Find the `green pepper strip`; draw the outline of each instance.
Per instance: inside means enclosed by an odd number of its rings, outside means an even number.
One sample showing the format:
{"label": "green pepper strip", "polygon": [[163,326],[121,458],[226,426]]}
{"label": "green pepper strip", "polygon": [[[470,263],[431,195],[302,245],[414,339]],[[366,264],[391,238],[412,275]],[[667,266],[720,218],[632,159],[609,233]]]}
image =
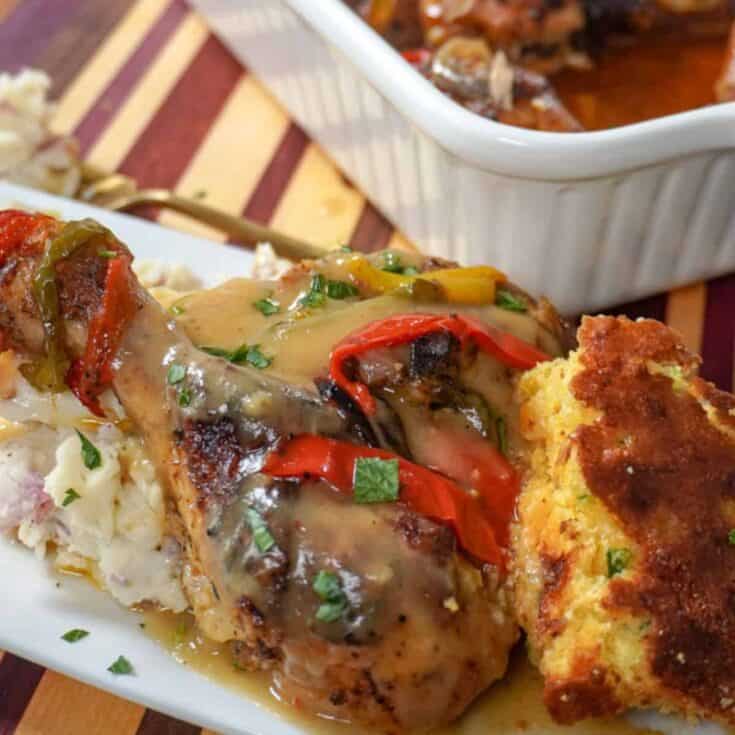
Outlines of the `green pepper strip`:
{"label": "green pepper strip", "polygon": [[66,389],[65,377],[72,363],[63,344],[64,328],[60,315],[59,296],[55,268],[57,264],[71,256],[79,247],[96,238],[106,238],[111,235],[108,229],[89,219],[67,223],[56,237],[47,241],[44,252],[34,277],[32,287],[32,292],[39,309],[44,330],[44,340],[45,356],[38,361],[21,367],[24,376],[38,390],[50,392],[61,392]]}

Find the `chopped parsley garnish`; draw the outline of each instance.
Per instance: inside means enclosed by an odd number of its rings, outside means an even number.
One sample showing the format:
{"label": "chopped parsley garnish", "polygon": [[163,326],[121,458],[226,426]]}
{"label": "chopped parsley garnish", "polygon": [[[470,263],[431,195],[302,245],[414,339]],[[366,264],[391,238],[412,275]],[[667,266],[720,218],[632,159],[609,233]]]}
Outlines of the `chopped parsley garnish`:
{"label": "chopped parsley garnish", "polygon": [[267,524],[261,514],[253,508],[247,509],[247,520],[253,535],[253,540],[257,548],[260,553],[266,553],[276,545],[275,539],[270,532]]}
{"label": "chopped parsley garnish", "polygon": [[399,274],[404,274],[404,268],[400,256],[393,252],[389,251],[383,255],[383,263],[382,270],[388,272]]}
{"label": "chopped parsley garnish", "polygon": [[103,258],[108,259],[113,259],[117,257],[118,253],[114,251],[105,249],[98,251],[98,255]]}
{"label": "chopped parsley garnish", "polygon": [[327,280],[323,274],[317,273],[312,275],[309,291],[300,299],[299,306],[314,308],[322,307],[326,302],[327,297],[336,300],[342,300],[351,297],[357,296],[359,292],[355,286],[345,281],[337,280]]}
{"label": "chopped parsley garnish", "polygon": [[116,675],[131,675],[133,672],[133,667],[129,661],[124,656],[120,656],[106,669],[110,672]]}
{"label": "chopped parsley garnish", "polygon": [[731,529],[728,534],[728,540],[729,544],[735,546],[735,529]]}
{"label": "chopped parsley garnish", "polygon": [[62,640],[68,643],[75,643],[85,638],[89,635],[88,631],[81,629],[71,629],[61,636]]}
{"label": "chopped parsley garnish", "polygon": [[308,307],[315,308],[323,306],[326,300],[326,295],[327,281],[323,274],[317,273],[312,275],[310,286],[310,290],[301,298],[300,305]]}
{"label": "chopped parsley garnish", "polygon": [[231,361],[231,358],[234,353],[230,351],[223,348],[214,347],[210,346],[200,346],[199,349],[204,352],[212,356],[223,358]]}
{"label": "chopped parsley garnish", "polygon": [[66,507],[82,497],[72,487],[66,490],[62,503],[62,507]]}
{"label": "chopped parsley garnish", "polygon": [[182,305],[174,304],[169,309],[170,313],[174,316],[179,316],[185,313],[185,309]]}
{"label": "chopped parsley garnish", "polygon": [[200,349],[210,355],[223,358],[235,364],[248,364],[258,369],[263,369],[268,367],[273,363],[273,358],[266,355],[260,350],[259,345],[254,345],[250,346],[245,344],[232,351],[217,347],[203,346]]}
{"label": "chopped parsley garnish", "polygon": [[521,312],[526,312],[528,309],[528,305],[524,300],[505,289],[499,289],[496,294],[495,304],[499,307],[508,311]]}
{"label": "chopped parsley garnish", "polygon": [[338,576],[334,573],[320,570],[314,579],[312,587],[322,603],[317,610],[316,619],[322,622],[334,622],[340,619],[346,610],[348,605],[347,599],[342,587]]}
{"label": "chopped parsley garnish", "polygon": [[349,253],[353,252],[353,248],[348,245],[343,245],[339,248],[341,252]]}
{"label": "chopped parsley garnish", "polygon": [[398,499],[399,491],[399,464],[397,459],[384,460],[379,458],[357,458],[355,462],[353,483],[354,497],[355,502],[364,504],[373,503],[393,502]]}
{"label": "chopped parsley garnish", "polygon": [[265,316],[270,316],[279,312],[280,308],[280,303],[270,298],[263,298],[253,302],[253,306]]}
{"label": "chopped parsley garnish", "polygon": [[498,444],[498,449],[503,455],[507,455],[507,428],[505,418],[499,415],[496,419],[496,428]]}
{"label": "chopped parsley garnish", "polygon": [[75,430],[81,442],[81,451],[84,464],[87,469],[92,470],[99,468],[102,464],[102,460],[100,452],[87,438],[87,437],[78,430]]}
{"label": "chopped parsley garnish", "polygon": [[611,578],[627,569],[632,559],[632,553],[629,549],[623,548],[612,548],[607,551],[607,574],[608,578]]}
{"label": "chopped parsley garnish", "polygon": [[419,275],[419,270],[413,265],[404,266],[400,255],[391,251],[389,251],[383,254],[383,264],[381,269],[384,271],[401,275],[410,276],[414,276]]}
{"label": "chopped parsley garnish", "polygon": [[187,370],[185,366],[174,363],[169,368],[167,375],[167,383],[172,386],[181,382],[185,379]]}
{"label": "chopped parsley garnish", "polygon": [[178,393],[178,405],[183,408],[189,407],[191,405],[192,397],[191,391],[186,387],[181,387]]}
{"label": "chopped parsley garnish", "polygon": [[357,296],[359,293],[358,289],[353,285],[347,282],[338,280],[329,280],[327,283],[327,294],[329,298],[336,300],[341,300],[352,297]]}
{"label": "chopped parsley garnish", "polygon": [[253,345],[246,350],[245,361],[252,366],[258,369],[263,369],[269,367],[272,362],[273,358],[265,355],[260,349],[258,345]]}

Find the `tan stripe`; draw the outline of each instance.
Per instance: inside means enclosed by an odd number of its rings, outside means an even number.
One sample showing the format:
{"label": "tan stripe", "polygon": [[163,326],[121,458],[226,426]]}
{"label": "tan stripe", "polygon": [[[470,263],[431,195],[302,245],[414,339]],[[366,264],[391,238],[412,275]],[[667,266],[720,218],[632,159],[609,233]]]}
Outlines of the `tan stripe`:
{"label": "tan stripe", "polygon": [[131,54],[143,39],[148,31],[167,7],[169,0],[138,0],[100,47],[60,100],[53,121],[53,128],[61,133],[71,132],[84,117],[118,72]]}
{"label": "tan stripe", "polygon": [[[254,190],[273,155],[289,123],[288,118],[282,110],[252,77],[244,76],[239,82],[177,185],[177,192],[187,196],[205,193],[204,202],[234,214],[241,212]],[[163,212],[159,220],[162,224],[216,240],[226,240],[226,235],[174,213]]]}
{"label": "tan stripe", "polygon": [[21,719],[15,735],[38,735],[42,733],[52,733],[56,735],[106,735],[113,731],[118,735],[135,734],[144,713],[144,708],[51,671],[46,671]]}
{"label": "tan stripe", "polygon": [[0,0],[0,21],[4,20],[17,5],[20,0]]}
{"label": "tan stripe", "polygon": [[395,230],[387,246],[389,248],[402,249],[412,251],[418,251],[419,249],[400,232]]}
{"label": "tan stripe", "polygon": [[114,120],[89,153],[88,160],[95,165],[111,170],[116,169],[190,63],[208,37],[207,28],[199,16],[190,12],[127,100]]}
{"label": "tan stripe", "polygon": [[688,348],[696,353],[701,353],[706,303],[706,284],[700,283],[675,290],[669,293],[666,314],[666,320],[667,324],[681,333]]}
{"label": "tan stripe", "polygon": [[275,228],[314,243],[334,247],[348,242],[361,213],[364,199],[356,189],[346,184],[334,165],[315,144],[309,144],[286,190],[277,207],[271,223]]}

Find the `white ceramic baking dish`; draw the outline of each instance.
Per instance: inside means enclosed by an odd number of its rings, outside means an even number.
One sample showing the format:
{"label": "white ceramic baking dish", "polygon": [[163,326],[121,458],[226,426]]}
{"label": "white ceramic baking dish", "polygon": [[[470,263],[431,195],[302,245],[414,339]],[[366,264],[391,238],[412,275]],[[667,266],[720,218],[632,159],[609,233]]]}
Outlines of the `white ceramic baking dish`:
{"label": "white ceramic baking dish", "polygon": [[548,295],[567,314],[597,309],[735,269],[735,102],[603,132],[572,134],[541,133],[498,124],[472,114],[438,92],[339,0],[193,0],[224,41],[269,88],[306,130],[326,148],[342,169],[401,230],[424,250],[468,264],[490,263],[504,270],[531,292]]}

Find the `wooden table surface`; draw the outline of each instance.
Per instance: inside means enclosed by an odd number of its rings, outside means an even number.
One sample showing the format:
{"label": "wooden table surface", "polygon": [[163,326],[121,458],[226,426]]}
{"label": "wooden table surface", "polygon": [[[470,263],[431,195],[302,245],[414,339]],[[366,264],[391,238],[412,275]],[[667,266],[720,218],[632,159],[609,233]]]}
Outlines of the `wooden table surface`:
{"label": "wooden table surface", "polygon": [[[388,222],[349,184],[322,153],[208,30],[202,19],[181,0],[0,0],[0,69],[16,70],[28,65],[46,70],[54,80],[53,94],[59,101],[54,127],[77,136],[87,159],[103,168],[119,170],[136,178],[142,185],[172,188],[184,194],[205,195],[208,202],[315,241],[349,243],[357,249],[370,250],[403,242]],[[72,680],[0,651],[0,735],[94,735],[113,732],[120,735],[193,735],[201,730]],[[615,311],[664,319],[682,331],[690,347],[703,353],[704,375],[726,389],[732,388],[735,338],[735,278],[735,274],[621,307]],[[159,222],[215,239],[222,236],[174,215],[162,214]]]}

